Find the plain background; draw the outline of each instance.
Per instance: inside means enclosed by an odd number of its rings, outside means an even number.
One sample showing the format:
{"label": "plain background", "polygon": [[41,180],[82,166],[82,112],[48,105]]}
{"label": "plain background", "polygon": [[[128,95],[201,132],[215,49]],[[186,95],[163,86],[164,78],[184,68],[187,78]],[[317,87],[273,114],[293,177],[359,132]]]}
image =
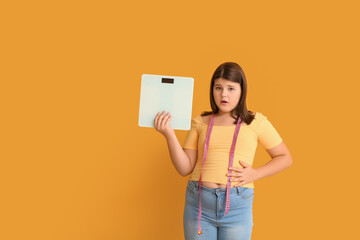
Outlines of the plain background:
{"label": "plain background", "polygon": [[[153,128],[142,128],[137,125],[140,96],[140,83],[142,73],[195,77],[193,116],[210,109],[209,98],[210,79],[217,66],[226,61],[235,61],[243,67],[248,81],[248,109],[266,114],[286,143],[293,157],[293,165],[281,173],[255,182],[253,239],[360,239],[358,228],[359,203],[358,189],[360,160],[358,152],[359,116],[356,106],[359,102],[359,6],[357,1],[142,1],[37,1],[3,1],[0,5],[0,143],[1,177],[0,239],[88,239],[183,239],[182,217],[188,177],[181,177],[172,165],[164,137]],[[262,146],[258,145],[253,167],[265,164],[270,158]],[[176,134],[182,146],[187,132],[176,130]]]}

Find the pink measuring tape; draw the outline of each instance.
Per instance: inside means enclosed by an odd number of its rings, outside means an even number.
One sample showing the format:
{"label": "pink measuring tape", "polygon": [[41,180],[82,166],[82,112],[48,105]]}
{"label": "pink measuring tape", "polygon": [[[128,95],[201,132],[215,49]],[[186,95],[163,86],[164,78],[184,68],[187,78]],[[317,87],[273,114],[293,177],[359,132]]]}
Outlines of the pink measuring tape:
{"label": "pink measuring tape", "polygon": [[[202,171],[207,155],[210,137],[213,125],[214,119],[214,113],[212,113],[212,114],[205,141],[204,148],[204,154],[201,171],[200,173],[199,184],[199,206],[198,227],[198,235],[202,234],[201,227],[200,228],[201,210],[201,181]],[[233,139],[230,152],[229,165],[229,169],[231,166],[232,168],[235,149],[237,138],[240,128],[241,119],[239,116],[237,123],[233,138]],[[231,184],[230,180],[231,178],[229,175],[227,178],[226,203],[226,208],[224,216],[229,212],[230,204],[230,192]],[[231,173],[231,170],[228,169],[228,173]]]}

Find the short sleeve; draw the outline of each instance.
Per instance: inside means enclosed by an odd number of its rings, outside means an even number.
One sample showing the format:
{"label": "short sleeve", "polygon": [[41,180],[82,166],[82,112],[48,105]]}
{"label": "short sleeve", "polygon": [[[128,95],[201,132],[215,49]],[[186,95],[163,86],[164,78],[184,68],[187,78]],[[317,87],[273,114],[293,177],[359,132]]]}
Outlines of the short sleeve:
{"label": "short sleeve", "polygon": [[283,141],[281,137],[275,128],[267,118],[266,115],[262,121],[261,122],[258,131],[258,141],[259,141],[261,145],[263,145],[265,149],[269,149],[274,147],[281,143]]}
{"label": "short sleeve", "polygon": [[196,118],[197,117],[193,118],[192,117],[191,123],[191,127],[187,134],[185,141],[183,145],[183,148],[193,149],[197,150],[198,146],[198,135],[199,137],[198,130],[198,125],[197,127],[198,122]]}

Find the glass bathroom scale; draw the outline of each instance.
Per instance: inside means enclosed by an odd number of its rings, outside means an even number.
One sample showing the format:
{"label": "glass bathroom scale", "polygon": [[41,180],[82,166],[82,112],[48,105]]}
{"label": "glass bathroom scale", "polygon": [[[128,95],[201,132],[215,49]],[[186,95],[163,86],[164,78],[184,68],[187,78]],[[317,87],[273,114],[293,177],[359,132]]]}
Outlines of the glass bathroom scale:
{"label": "glass bathroom scale", "polygon": [[189,130],[191,126],[192,107],[193,95],[194,79],[190,77],[171,76],[159,75],[143,74],[141,80],[140,103],[138,125],[141,127],[154,127],[156,115],[165,111],[164,115],[166,115],[169,111],[172,117],[169,124],[172,129],[185,130]]}

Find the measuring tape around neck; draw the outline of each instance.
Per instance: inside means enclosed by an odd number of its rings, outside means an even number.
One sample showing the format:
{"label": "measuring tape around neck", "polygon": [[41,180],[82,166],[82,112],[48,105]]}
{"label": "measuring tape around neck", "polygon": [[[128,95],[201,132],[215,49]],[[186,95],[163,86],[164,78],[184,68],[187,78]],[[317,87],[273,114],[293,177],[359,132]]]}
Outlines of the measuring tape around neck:
{"label": "measuring tape around neck", "polygon": [[[214,113],[212,113],[206,137],[204,147],[204,153],[202,165],[200,174],[199,183],[199,205],[198,226],[198,235],[202,234],[201,227],[200,228],[201,210],[201,180],[203,167],[207,156],[207,153],[209,145],[210,136],[211,134],[214,121]],[[240,129],[241,117],[239,116],[234,134],[230,152],[229,162],[228,173],[231,173],[230,167],[232,167],[236,143],[238,134]],[[229,212],[230,204],[230,192],[231,184],[230,180],[231,178],[229,175],[227,178],[226,199],[226,208],[224,216]]]}

